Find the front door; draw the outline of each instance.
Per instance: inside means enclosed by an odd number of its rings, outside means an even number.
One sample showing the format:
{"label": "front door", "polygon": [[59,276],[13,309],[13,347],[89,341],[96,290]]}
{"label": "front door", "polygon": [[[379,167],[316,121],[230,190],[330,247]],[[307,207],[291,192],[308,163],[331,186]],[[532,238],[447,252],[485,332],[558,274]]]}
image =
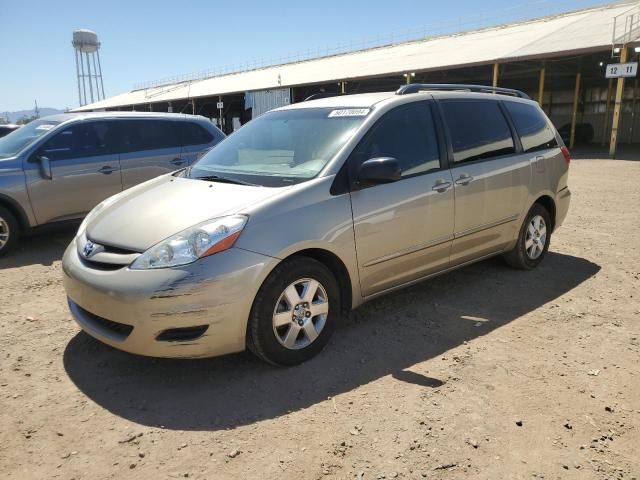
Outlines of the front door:
{"label": "front door", "polygon": [[[47,140],[43,145],[24,165],[28,190],[34,213],[39,224],[55,221],[82,217],[100,202],[122,190],[119,159],[115,143],[114,123],[106,121],[89,121],[72,125]],[[51,179],[44,175],[37,159],[38,155],[49,159],[51,170]]]}
{"label": "front door", "polygon": [[527,155],[517,154],[512,131],[498,100],[450,99],[439,101],[450,138],[453,151],[452,173],[455,192],[455,237],[451,253],[451,265],[458,264],[500,251],[515,237],[519,225],[518,221],[527,198],[531,175],[531,166]]}
{"label": "front door", "polygon": [[357,256],[363,295],[368,296],[420,278],[447,267],[453,231],[454,201],[451,175],[445,164],[441,163],[440,144],[433,120],[431,102],[424,101],[408,104],[397,107],[382,117],[353,152],[349,160],[352,179],[356,179],[359,166],[368,159],[380,157],[395,157],[402,168],[402,177],[398,182],[361,188],[354,182],[351,195]]}

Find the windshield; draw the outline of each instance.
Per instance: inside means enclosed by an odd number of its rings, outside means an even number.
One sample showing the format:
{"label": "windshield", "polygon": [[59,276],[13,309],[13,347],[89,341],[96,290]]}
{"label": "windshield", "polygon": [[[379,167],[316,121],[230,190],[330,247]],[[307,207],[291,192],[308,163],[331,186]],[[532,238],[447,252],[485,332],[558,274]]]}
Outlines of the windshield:
{"label": "windshield", "polygon": [[46,120],[35,120],[11,133],[4,137],[0,138],[0,158],[6,158],[11,157],[17,154],[36,140],[61,122]]}
{"label": "windshield", "polygon": [[277,111],[265,114],[249,123],[220,143],[184,173],[187,177],[213,180],[232,181],[264,186],[283,186],[298,183],[315,177],[349,139],[364,120],[370,109],[361,109],[306,108]]}

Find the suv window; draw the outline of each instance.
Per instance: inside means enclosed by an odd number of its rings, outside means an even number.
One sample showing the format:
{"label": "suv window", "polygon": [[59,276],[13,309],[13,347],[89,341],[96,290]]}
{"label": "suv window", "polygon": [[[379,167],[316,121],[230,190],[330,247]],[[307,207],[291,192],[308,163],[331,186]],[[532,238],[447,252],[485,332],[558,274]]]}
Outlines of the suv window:
{"label": "suv window", "polygon": [[352,160],[356,168],[366,160],[379,157],[392,157],[398,160],[404,177],[420,174],[439,169],[440,165],[440,158],[437,138],[429,102],[416,102],[395,108],[380,119],[354,151]]}
{"label": "suv window", "polygon": [[121,123],[124,143],[123,152],[130,152],[171,148],[177,148],[181,147],[179,122],[167,120],[149,119],[151,120],[128,120]]}
{"label": "suv window", "polygon": [[510,154],[515,152],[515,147],[510,129],[497,101],[489,100],[440,100],[445,120],[450,134],[455,163],[464,162]]}
{"label": "suv window", "polygon": [[186,121],[180,123],[181,128],[182,142],[183,146],[208,144],[214,140],[214,136],[201,125]]}
{"label": "suv window", "polygon": [[555,133],[550,126],[545,116],[536,106],[519,102],[509,101],[504,103],[512,119],[520,139],[525,152],[554,148],[558,146]]}
{"label": "suv window", "polygon": [[41,150],[46,156],[52,160],[90,157],[110,154],[117,151],[114,144],[115,136],[114,122],[87,122],[73,125],[53,137],[44,144]]}

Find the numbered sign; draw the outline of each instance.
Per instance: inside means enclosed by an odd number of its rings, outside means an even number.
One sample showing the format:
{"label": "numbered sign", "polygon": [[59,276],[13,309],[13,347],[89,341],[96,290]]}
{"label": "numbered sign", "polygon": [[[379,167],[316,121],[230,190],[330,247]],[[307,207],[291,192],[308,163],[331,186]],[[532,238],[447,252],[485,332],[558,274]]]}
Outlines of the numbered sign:
{"label": "numbered sign", "polygon": [[606,78],[632,77],[636,77],[637,72],[638,64],[637,62],[629,62],[631,63],[608,64],[606,68]]}
{"label": "numbered sign", "polygon": [[217,109],[223,109],[223,105],[224,106],[223,102],[217,102]]}

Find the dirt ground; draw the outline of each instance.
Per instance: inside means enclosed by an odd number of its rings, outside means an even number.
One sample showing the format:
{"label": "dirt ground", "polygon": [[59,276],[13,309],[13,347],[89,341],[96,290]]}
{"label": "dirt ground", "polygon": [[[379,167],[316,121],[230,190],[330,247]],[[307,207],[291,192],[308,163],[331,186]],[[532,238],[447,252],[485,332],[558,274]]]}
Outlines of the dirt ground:
{"label": "dirt ground", "polygon": [[191,361],[156,360],[134,356],[105,347],[79,331],[66,308],[59,257],[75,232],[68,230],[27,239],[15,254],[0,261],[0,477],[14,479],[190,478],[201,479],[407,479],[640,479],[640,162],[585,160],[572,162],[570,176],[573,201],[566,224],[553,236],[550,253],[540,268],[532,272],[512,271],[495,258],[370,302],[343,321],[331,343],[319,357],[299,367],[284,369],[267,366],[246,353],[215,359]]}

